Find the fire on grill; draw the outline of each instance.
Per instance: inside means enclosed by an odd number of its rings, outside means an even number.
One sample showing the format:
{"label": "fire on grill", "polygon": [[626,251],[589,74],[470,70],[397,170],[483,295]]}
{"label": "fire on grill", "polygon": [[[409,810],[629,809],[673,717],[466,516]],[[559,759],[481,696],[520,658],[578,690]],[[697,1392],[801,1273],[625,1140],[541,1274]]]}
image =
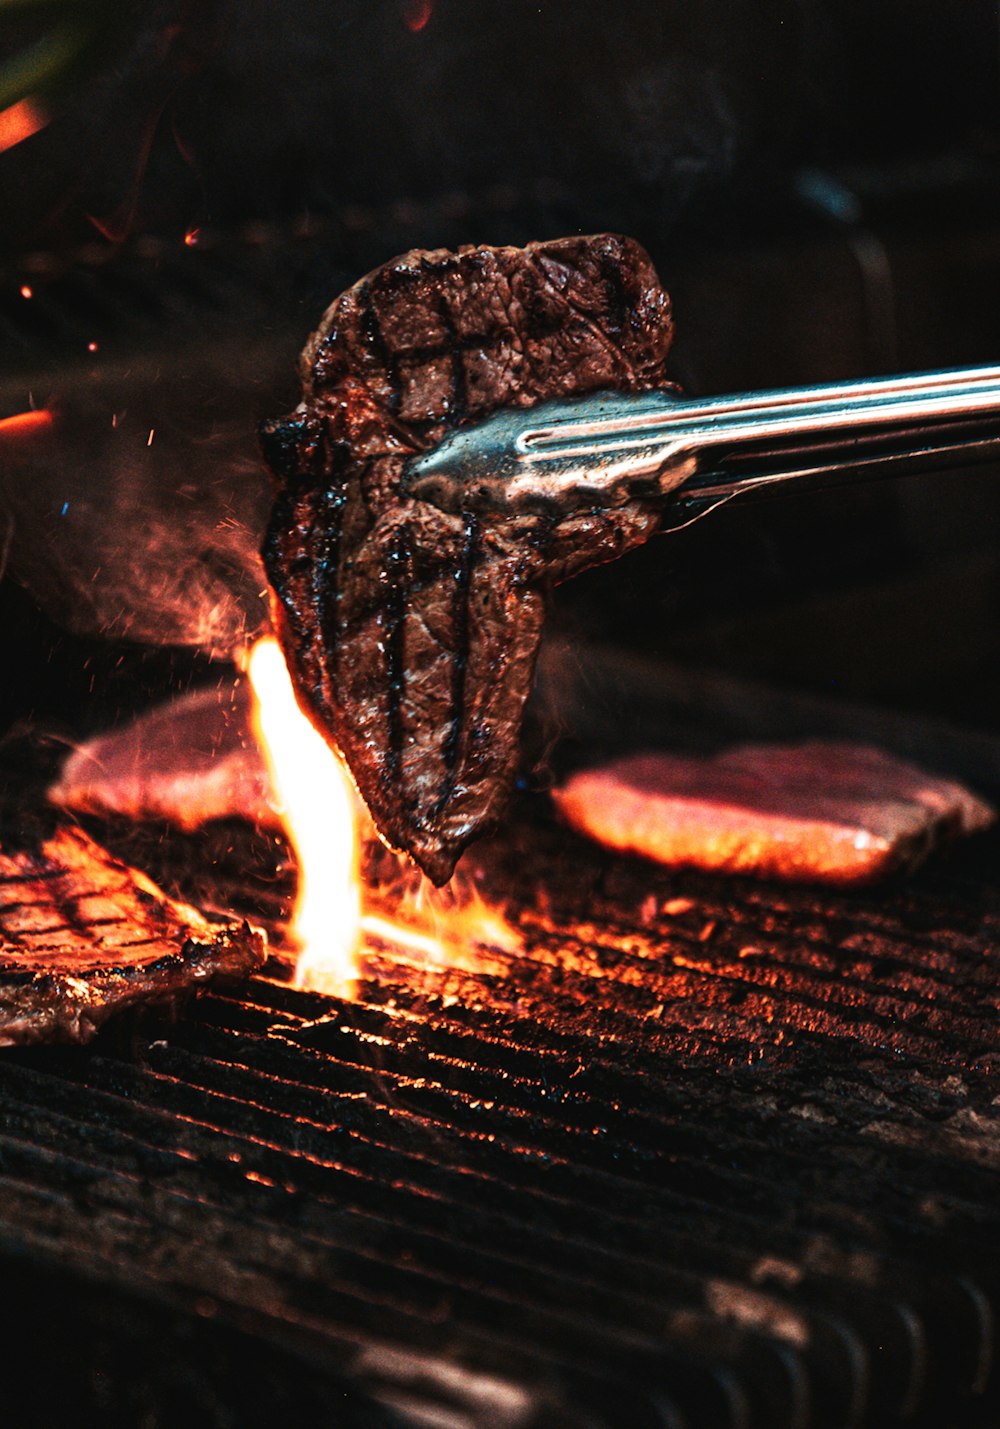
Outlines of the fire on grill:
{"label": "fire on grill", "polygon": [[[175,726],[170,713],[148,715],[131,735],[98,741],[72,756],[53,798],[74,808],[169,816],[184,828],[231,812],[265,823],[281,808],[301,873],[291,937],[299,948],[298,983],[349,994],[364,932],[395,939],[439,958],[455,938],[517,947],[517,934],[471,899],[450,906],[448,937],[362,912],[357,825],[364,817],[336,754],[298,711],[297,699],[327,739],[337,741],[383,836],[406,849],[437,882],[445,881],[466,844],[498,822],[518,765],[521,722],[540,642],[543,592],[556,582],[642,544],[658,527],[663,501],[693,473],[692,464],[642,460],[638,470],[557,480],[530,477],[520,497],[475,464],[448,484],[422,474],[445,435],[495,412],[593,393],[651,394],[654,406],[626,408],[617,444],[642,421],[672,421],[663,365],[673,335],[669,300],[644,252],[633,241],[606,235],[512,248],[408,254],[369,275],[332,305],[302,357],[304,401],[290,418],[264,426],[262,442],[280,485],[265,545],[277,626],[292,667],[294,695],[278,644],[265,638],[247,662],[266,774],[245,737],[219,739],[210,697],[188,702],[188,743],[170,751]],[[795,749],[736,752],[711,762],[661,756],[603,776],[577,775],[557,799],[572,824],[609,842],[668,862],[853,884],[916,865],[937,843],[987,827],[993,812],[964,789],[866,748],[818,743]],[[969,402],[976,412],[995,400],[996,372],[982,368],[958,382],[933,374],[835,391],[894,419],[901,395],[906,413]],[[778,412],[783,421],[844,425],[832,396],[786,392],[729,401],[727,412]]]}
{"label": "fire on grill", "polygon": [[446,962],[455,955],[472,956],[477,947],[516,951],[521,938],[499,910],[483,900],[470,876],[458,875],[447,890],[436,890],[422,875],[400,869],[395,881],[396,905],[391,911],[371,903],[361,867],[361,843],[374,837],[372,825],[340,759],[299,710],[277,641],[264,638],[252,648],[246,661],[248,680],[237,683],[225,700],[214,688],[149,712],[126,729],[100,737],[72,752],[49,796],[55,804],[82,814],[145,821],[163,820],[185,831],[219,820],[236,818],[257,827],[284,827],[297,864],[297,894],[286,935],[298,985],[350,996],[366,939],[389,942],[433,961]]}
{"label": "fire on grill", "polygon": [[[1000,788],[997,467],[968,474],[974,412],[996,401],[1000,315],[996,6],[977,3],[491,3],[114,4],[1,6],[9,32],[61,81],[20,101],[26,69],[0,56],[1,230],[16,246],[0,266],[0,764],[2,857],[57,870],[0,915],[55,962],[108,939],[119,989],[133,987],[121,943],[163,935],[156,996],[214,939],[265,929],[268,961],[234,982],[207,979],[179,1016],[121,1017],[83,1047],[7,1046],[0,1057],[0,1268],[11,1307],[2,1342],[5,1423],[460,1429],[989,1429],[1000,1421],[999,1115],[1000,829],[946,843]],[[821,467],[866,474],[936,446],[928,478],[728,502],[750,477]],[[611,226],[639,236],[669,285],[679,336],[662,366],[666,316],[629,328],[663,288],[627,240],[571,238]],[[848,887],[791,877],[843,846],[890,877]],[[277,413],[266,447],[280,480],[267,557],[284,613],[273,619],[260,545],[276,495],[255,433]],[[832,430],[847,401],[895,424],[850,447]],[[664,469],[636,449],[652,422],[694,444]],[[881,751],[861,775],[830,777],[832,745]],[[438,890],[375,835],[366,797],[386,838],[450,881]],[[751,779],[788,759],[797,773],[763,798]],[[54,973],[49,987],[69,1020],[84,996]],[[583,365],[561,388],[563,320]],[[253,683],[272,746],[270,770],[254,739]],[[89,67],[72,52],[107,20]],[[113,922],[86,890],[115,888]],[[61,878],[71,896],[62,912],[43,901]]]}

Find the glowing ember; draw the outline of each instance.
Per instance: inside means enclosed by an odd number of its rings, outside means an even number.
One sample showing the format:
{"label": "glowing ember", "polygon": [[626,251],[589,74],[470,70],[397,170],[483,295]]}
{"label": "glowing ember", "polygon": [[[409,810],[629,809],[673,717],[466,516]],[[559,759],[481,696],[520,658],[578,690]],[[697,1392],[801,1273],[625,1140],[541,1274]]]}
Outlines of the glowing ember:
{"label": "glowing ember", "polygon": [[521,947],[520,936],[497,911],[489,907],[474,889],[457,881],[440,891],[422,877],[415,892],[405,895],[398,922],[362,909],[363,890],[359,873],[358,804],[343,764],[299,709],[280,647],[273,638],[264,638],[253,647],[246,665],[255,698],[254,731],[266,758],[279,809],[298,864],[299,880],[291,933],[299,948],[295,985],[337,995],[352,995],[357,979],[363,938],[412,952],[431,962],[450,965],[475,958],[484,947],[512,953]]}
{"label": "glowing ember", "polygon": [[357,870],[358,853],[351,788],[340,762],[299,709],[279,645],[269,637],[256,643],[249,657],[248,672],[256,699],[255,718],[256,732],[266,756],[279,807],[298,863],[299,884],[291,931],[300,945],[296,984],[349,994],[357,975],[356,952],[360,934],[360,888]]}
{"label": "glowing ember", "polygon": [[4,419],[0,419],[0,437],[19,436],[29,434],[51,426],[53,421],[53,414],[45,408],[37,411],[26,411]]}
{"label": "glowing ember", "polygon": [[194,247],[198,245],[200,237],[200,229],[196,227],[192,227],[185,232],[184,237],[184,244],[188,247]]}
{"label": "glowing ember", "polygon": [[4,152],[43,129],[49,123],[49,116],[36,101],[26,98],[0,111],[0,153]]}
{"label": "glowing ember", "polygon": [[33,298],[33,289],[28,285],[26,284],[21,286],[20,291],[20,295],[27,300]]}
{"label": "glowing ember", "polygon": [[424,29],[431,18],[433,11],[433,0],[406,0],[403,12],[404,23],[412,33],[418,33]]}

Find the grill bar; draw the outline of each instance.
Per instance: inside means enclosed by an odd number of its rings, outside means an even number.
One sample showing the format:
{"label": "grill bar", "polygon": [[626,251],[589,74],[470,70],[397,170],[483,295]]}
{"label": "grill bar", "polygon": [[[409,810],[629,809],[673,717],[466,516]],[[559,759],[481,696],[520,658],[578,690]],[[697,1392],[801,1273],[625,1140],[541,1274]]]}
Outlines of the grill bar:
{"label": "grill bar", "polygon": [[[599,1282],[587,1287],[555,1277],[548,1268],[517,1260],[505,1264],[475,1251],[473,1242],[458,1243],[442,1265],[439,1239],[430,1247],[437,1269],[425,1292],[424,1308],[416,1313],[420,1325],[433,1327],[438,1317],[428,1316],[426,1295],[446,1295],[453,1310],[464,1290],[463,1310],[467,1316],[488,1308],[496,1355],[527,1354],[532,1342],[510,1337],[514,1324],[521,1335],[533,1328],[538,1333],[548,1330],[546,1357],[552,1362],[552,1325],[571,1335],[574,1355],[579,1355],[591,1334],[595,1353],[606,1352],[608,1325],[614,1325],[617,1348],[646,1353],[667,1365],[671,1359],[648,1335],[648,1325],[668,1323],[688,1331],[681,1341],[686,1351],[684,1378],[691,1379],[691,1358],[701,1358],[698,1346],[706,1337],[718,1339],[719,1326],[712,1324],[699,1301],[699,1282],[691,1277],[684,1300],[666,1299],[661,1275],[657,1277],[659,1293],[657,1299],[647,1299],[623,1279],[619,1266],[616,1279],[623,1288],[618,1296],[601,1295]],[[364,1246],[365,1261],[356,1273],[364,1291],[360,1298],[369,1303],[373,1296],[372,1282],[381,1283],[383,1278],[372,1271],[380,1264],[390,1279],[414,1280],[417,1271],[386,1263],[397,1239],[403,1243],[408,1267],[420,1262],[420,1238],[404,1223],[389,1238],[377,1222],[366,1237],[359,1224],[359,1213],[353,1209],[347,1225],[343,1211],[339,1242],[331,1239],[329,1228],[321,1239],[311,1236],[308,1227],[296,1218],[292,1243],[276,1240],[271,1220],[253,1205],[255,1199],[267,1203],[269,1193],[280,1194],[281,1186],[261,1171],[235,1171],[229,1166],[229,1181],[249,1174],[251,1190],[238,1216],[246,1238],[239,1261],[245,1277],[251,1266],[258,1275],[270,1270],[284,1297],[295,1292],[293,1268],[308,1258],[304,1275],[308,1284],[332,1275],[339,1292],[328,1297],[336,1310],[351,1283],[351,1262]],[[150,1233],[149,1224],[138,1224],[126,1187],[105,1182],[136,1182],[141,1187],[154,1170],[150,1163],[152,1148],[142,1145],[137,1178],[107,1169],[103,1178],[92,1158],[83,1164],[76,1160],[69,1163],[85,1184],[88,1206],[108,1200],[113,1208],[122,1204],[125,1212],[120,1218],[127,1233],[146,1241]],[[898,1352],[907,1351],[911,1361],[903,1385],[895,1392],[906,1401],[914,1397],[922,1367],[918,1355],[922,1339],[919,1318],[911,1308],[898,1301],[888,1306],[872,1328],[883,1348],[896,1342]],[[804,1314],[785,1307],[783,1331],[787,1335],[811,1337],[821,1344],[846,1333],[835,1323],[828,1329],[829,1316]],[[199,1242],[221,1232],[211,1218],[216,1208],[205,1194],[205,1169],[201,1156],[190,1201],[198,1207]],[[153,1218],[160,1239],[173,1223],[182,1238],[190,1231],[189,1220],[172,1212],[158,1195],[150,1204],[146,1196],[145,1218]],[[18,1151],[31,1162],[39,1153],[29,1145],[13,1143],[8,1135],[1,1143],[8,1176],[18,1168]],[[405,1296],[405,1287],[395,1286],[392,1300],[375,1300],[376,1327],[383,1333],[392,1323],[391,1304]],[[560,1307],[576,1303],[583,1294],[604,1321],[569,1316]],[[114,1238],[100,1250],[103,1261],[130,1260],[129,1248]],[[805,1381],[800,1364],[788,1372],[786,1389],[800,1395]],[[270,1225],[266,1243],[273,1260],[261,1270],[259,1229]],[[188,1198],[176,1170],[170,1176],[170,1197]],[[485,1278],[491,1289],[488,1303],[477,1300],[475,1286]],[[781,1416],[778,1422],[790,1422],[788,1403],[780,1409],[772,1403],[771,1412]],[[747,1354],[776,1353],[775,1346],[750,1346]],[[566,1368],[577,1375],[584,1369],[584,1362],[572,1358]],[[706,1385],[696,1381],[692,1391],[703,1405]],[[349,1322],[357,1326],[359,1311],[356,1305],[349,1310]],[[730,1350],[742,1339],[737,1328],[730,1335]],[[632,1271],[641,1280],[645,1262],[637,1261]],[[27,1137],[32,1135],[32,1114],[25,1115]],[[337,1252],[332,1262],[319,1255],[320,1250]],[[675,1383],[681,1368],[674,1363],[671,1376]],[[158,1256],[177,1254],[176,1249],[157,1251]],[[539,1305],[550,1305],[539,1321]],[[769,1297],[760,1294],[761,1308],[769,1303]],[[824,1364],[829,1364],[829,1345],[825,1345]],[[717,1298],[726,1291],[715,1281]],[[240,1292],[244,1301],[248,1296],[245,1282]],[[635,1339],[629,1342],[630,1325]],[[916,1339],[915,1349],[906,1341]],[[505,1336],[498,1346],[495,1338]]]}
{"label": "grill bar", "polygon": [[[498,887],[513,886],[509,871],[529,857],[546,895],[515,910],[527,939],[521,956],[490,950],[457,966],[428,966],[385,944],[370,948],[358,1000],[348,1003],[288,986],[279,959],[237,993],[205,995],[182,1019],[90,1053],[22,1053],[6,1060],[0,1087],[0,1173],[7,1240],[187,1307],[211,1301],[214,1317],[356,1377],[413,1422],[441,1409],[443,1388],[381,1383],[373,1362],[450,1365],[508,1387],[523,1422],[670,1424],[835,1429],[907,1422],[931,1426],[995,1395],[995,1307],[1000,1299],[993,1063],[997,1050],[994,962],[1000,899],[989,881],[930,874],[885,896],[827,896],[622,865],[535,820],[519,824],[486,871]],[[137,832],[105,829],[111,845],[187,898],[209,866],[212,902],[237,911],[264,910],[279,940],[290,883],[221,832],[161,846],[159,868]],[[467,1423],[493,1422],[466,1396]],[[578,890],[590,889],[582,923]]]}

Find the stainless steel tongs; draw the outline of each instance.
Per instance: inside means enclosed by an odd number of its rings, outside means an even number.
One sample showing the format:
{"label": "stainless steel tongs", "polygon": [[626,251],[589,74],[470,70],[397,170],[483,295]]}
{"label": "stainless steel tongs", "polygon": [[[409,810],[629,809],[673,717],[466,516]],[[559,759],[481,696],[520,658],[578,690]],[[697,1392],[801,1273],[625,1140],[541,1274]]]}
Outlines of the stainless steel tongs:
{"label": "stainless steel tongs", "polygon": [[602,393],[520,409],[503,409],[478,424],[458,430],[407,465],[408,491],[449,511],[492,510],[496,512],[619,503],[633,497],[668,497],[685,512],[694,512],[740,492],[809,481],[828,484],[865,475],[907,471],[933,464],[957,466],[1000,456],[1000,365],[696,399],[665,389],[642,394]]}

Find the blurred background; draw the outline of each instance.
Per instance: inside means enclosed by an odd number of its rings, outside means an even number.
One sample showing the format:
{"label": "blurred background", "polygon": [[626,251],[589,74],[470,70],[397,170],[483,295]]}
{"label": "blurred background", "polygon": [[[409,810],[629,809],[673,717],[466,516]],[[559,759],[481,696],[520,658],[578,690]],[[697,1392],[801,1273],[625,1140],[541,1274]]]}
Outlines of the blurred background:
{"label": "blurred background", "polygon": [[[43,409],[54,422],[29,434],[0,426],[0,732],[28,724],[73,736],[115,720],[156,694],[220,676],[219,658],[267,618],[255,548],[270,496],[254,443],[256,423],[295,404],[297,354],[328,302],[366,270],[408,247],[509,242],[606,229],[630,232],[648,247],[676,304],[675,378],[696,394],[998,360],[1000,316],[1000,5],[990,0],[536,0],[152,0],[148,3],[3,0],[0,16],[0,419]],[[989,730],[1000,727],[1000,471],[983,467],[726,508],[558,591],[552,607],[553,634],[775,685],[936,715]]]}

